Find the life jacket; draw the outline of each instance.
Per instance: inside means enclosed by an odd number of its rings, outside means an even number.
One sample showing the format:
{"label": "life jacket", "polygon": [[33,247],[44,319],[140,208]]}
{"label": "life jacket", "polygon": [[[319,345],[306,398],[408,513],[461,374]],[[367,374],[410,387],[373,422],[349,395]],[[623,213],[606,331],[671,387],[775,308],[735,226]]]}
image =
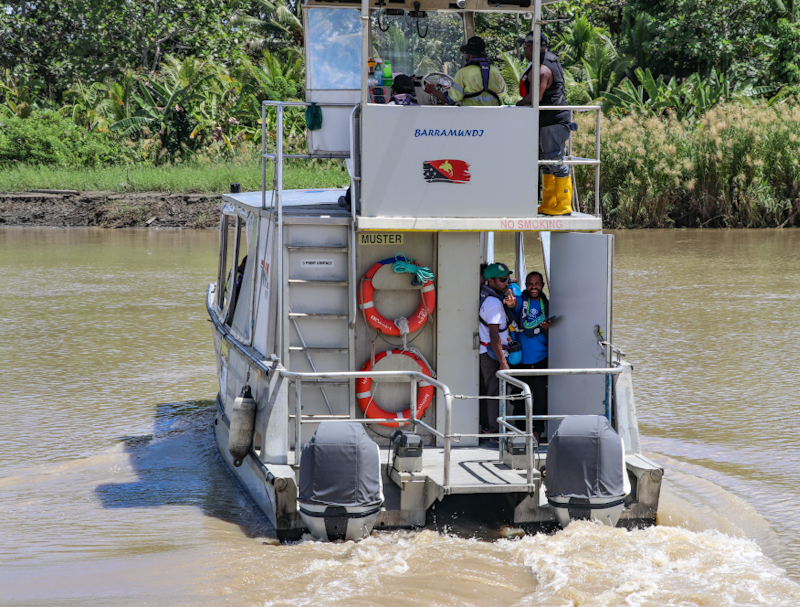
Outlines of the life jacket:
{"label": "life jacket", "polygon": [[498,105],[502,105],[499,97],[495,92],[490,90],[489,87],[490,72],[491,66],[489,62],[486,58],[481,57],[479,58],[474,58],[467,62],[465,66],[473,65],[478,66],[481,71],[483,89],[480,91],[463,95],[464,98],[473,98],[483,94],[485,92],[487,92],[497,100]]}
{"label": "life jacket", "polygon": [[[543,106],[554,106],[567,105],[565,94],[565,83],[563,69],[556,54],[546,51],[540,55],[540,65],[544,65],[550,69],[553,76],[553,84],[545,90],[540,103]],[[540,127],[549,126],[556,124],[565,124],[570,123],[569,110],[562,111],[545,111],[540,113]],[[520,95],[524,98],[532,88],[531,78],[532,74],[532,63],[524,73],[520,81]]]}
{"label": "life jacket", "polygon": [[[504,298],[497,293],[497,292],[486,285],[481,285],[480,291],[479,310],[479,321],[488,328],[489,326],[480,315],[480,309],[487,297],[494,297],[501,301],[502,304]],[[498,328],[500,333],[509,330],[510,326],[516,322],[513,315],[503,303],[503,308],[506,315],[506,323],[505,327]],[[487,344],[482,342],[482,345],[486,346]]]}
{"label": "life jacket", "polygon": [[520,311],[520,320],[519,327],[521,331],[526,337],[531,338],[536,336],[541,332],[536,330],[542,323],[546,321],[549,308],[549,303],[543,292],[540,297],[541,312],[537,317],[532,320],[528,320],[531,307],[531,299],[527,290],[522,295],[522,305]]}

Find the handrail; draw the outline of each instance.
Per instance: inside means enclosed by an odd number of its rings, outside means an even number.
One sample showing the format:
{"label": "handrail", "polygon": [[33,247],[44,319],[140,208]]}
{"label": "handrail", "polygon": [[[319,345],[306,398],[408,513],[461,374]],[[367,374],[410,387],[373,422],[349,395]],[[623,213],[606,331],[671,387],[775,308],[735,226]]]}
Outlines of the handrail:
{"label": "handrail", "polygon": [[501,381],[510,383],[521,389],[524,395],[525,405],[526,431],[524,434],[526,441],[527,467],[526,476],[529,486],[533,483],[534,458],[533,449],[533,440],[532,418],[533,400],[531,390],[528,384],[511,376],[504,370],[500,370],[495,374]]}
{"label": "handrail", "polygon": [[[284,316],[283,267],[284,263],[283,244],[283,162],[285,158],[348,158],[352,156],[336,155],[299,155],[283,153],[284,108],[289,107],[305,107],[310,106],[312,102],[264,100],[262,104],[262,210],[266,210],[266,160],[272,160],[275,165],[273,179],[274,202],[271,206],[271,212],[276,218],[276,233],[278,250],[277,269],[277,281],[279,286],[277,294],[276,310],[278,323],[276,334],[275,355],[279,361],[284,360],[284,350],[286,342]],[[266,106],[272,106],[276,108],[276,148],[274,154],[266,154]],[[357,107],[359,104],[347,103],[331,103],[317,103],[320,107]]]}
{"label": "handrail", "polygon": [[[525,399],[526,408],[525,419],[527,432],[523,433],[526,438],[526,451],[528,455],[528,471],[529,479],[532,472],[533,460],[532,441],[533,437],[532,430],[532,421],[563,419],[572,415],[532,415],[532,394],[528,384],[517,379],[517,377],[536,376],[549,376],[603,375],[608,376],[621,374],[623,370],[621,365],[609,368],[539,369],[519,369],[497,370],[496,375],[500,381],[500,393],[504,395],[506,382],[521,388]],[[503,434],[508,426],[506,420],[522,419],[522,416],[506,416],[505,411],[505,402],[503,401],[502,415],[498,418]]]}
{"label": "handrail", "polygon": [[[281,376],[295,381],[295,464],[299,466],[300,460],[301,423],[303,423],[301,411],[301,388],[303,379],[326,378],[346,378],[350,379],[383,377],[408,378],[410,383],[411,403],[411,418],[363,419],[341,418],[327,421],[342,423],[348,421],[367,424],[372,423],[411,423],[413,427],[420,425],[443,440],[445,445],[444,466],[444,487],[449,486],[451,436],[452,395],[447,385],[429,376],[417,371],[375,371],[298,373],[282,369],[279,372]],[[417,418],[416,381],[423,381],[432,385],[442,391],[445,401],[446,417],[444,434],[431,427]],[[315,423],[320,420],[312,420],[304,423]]]}

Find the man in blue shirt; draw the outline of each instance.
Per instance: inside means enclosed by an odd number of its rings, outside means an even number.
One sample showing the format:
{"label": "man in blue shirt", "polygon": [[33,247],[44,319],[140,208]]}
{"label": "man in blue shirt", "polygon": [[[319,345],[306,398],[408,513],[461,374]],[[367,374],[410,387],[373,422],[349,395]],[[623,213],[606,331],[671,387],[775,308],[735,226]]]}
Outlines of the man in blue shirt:
{"label": "man in blue shirt", "polygon": [[[549,318],[549,302],[543,292],[543,278],[541,273],[533,271],[528,274],[525,281],[526,291],[517,299],[514,314],[519,330],[516,338],[522,346],[522,362],[514,369],[548,369],[548,333],[552,322]],[[533,415],[547,415],[547,376],[530,376],[521,378],[530,386],[533,398]],[[534,436],[538,443],[544,430],[544,421],[533,420]],[[519,415],[524,414],[524,403],[523,411],[514,411]]]}

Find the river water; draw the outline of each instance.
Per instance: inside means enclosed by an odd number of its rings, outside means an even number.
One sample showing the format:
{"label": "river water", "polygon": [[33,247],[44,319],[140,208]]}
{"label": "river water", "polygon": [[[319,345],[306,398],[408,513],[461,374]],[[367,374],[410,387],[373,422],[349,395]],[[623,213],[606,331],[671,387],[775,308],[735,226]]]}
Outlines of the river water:
{"label": "river water", "polygon": [[[377,533],[360,543],[279,545],[270,539],[265,520],[221,464],[210,427],[216,390],[211,335],[203,303],[205,286],[215,275],[218,239],[215,232],[0,229],[0,387],[0,606],[185,605],[398,605],[640,606],[799,605],[800,601],[800,460],[798,375],[800,358],[800,231],[618,231],[616,251],[615,340],[633,364],[638,411],[646,454],[666,468],[659,527],[629,532],[579,522],[556,534],[482,540],[427,531]],[[502,260],[511,243],[501,238],[498,254]],[[531,267],[539,263],[535,248],[529,244]]]}

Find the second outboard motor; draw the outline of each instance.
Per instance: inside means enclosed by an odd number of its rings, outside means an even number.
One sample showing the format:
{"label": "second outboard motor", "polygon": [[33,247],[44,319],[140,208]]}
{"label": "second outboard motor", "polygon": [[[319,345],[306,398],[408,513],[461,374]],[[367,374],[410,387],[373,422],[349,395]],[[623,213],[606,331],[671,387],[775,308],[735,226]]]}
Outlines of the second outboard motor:
{"label": "second outboard motor", "polygon": [[301,517],[313,536],[323,541],[346,540],[357,540],[368,536],[380,512],[384,501],[379,449],[377,444],[369,438],[361,424],[352,422],[322,422],[312,437],[303,447],[300,464],[298,505]]}
{"label": "second outboard motor", "polygon": [[546,495],[560,525],[565,528],[572,519],[594,519],[612,527],[616,525],[624,508],[625,497],[630,491],[624,457],[624,447],[621,438],[603,416],[572,416],[564,419],[549,443],[546,466],[547,474]]}

